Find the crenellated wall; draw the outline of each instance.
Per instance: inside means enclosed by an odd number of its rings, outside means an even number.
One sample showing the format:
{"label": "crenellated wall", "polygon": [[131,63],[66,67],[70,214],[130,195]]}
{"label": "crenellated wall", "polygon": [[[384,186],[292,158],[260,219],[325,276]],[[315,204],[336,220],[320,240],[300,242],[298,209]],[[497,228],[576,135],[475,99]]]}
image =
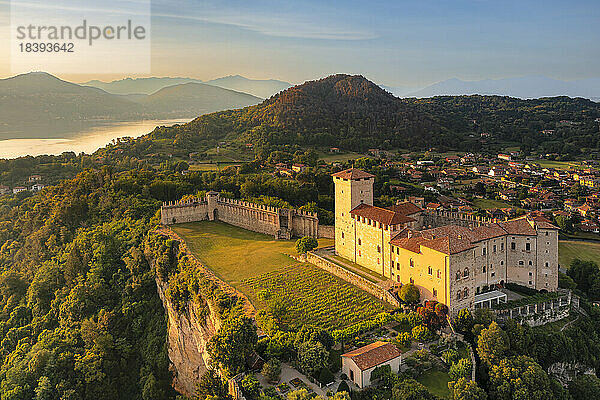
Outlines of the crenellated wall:
{"label": "crenellated wall", "polygon": [[249,230],[273,236],[277,239],[288,239],[295,237],[311,236],[316,238],[319,234],[319,225],[316,213],[308,212],[301,210],[272,207],[234,199],[221,198],[217,192],[208,192],[205,198],[174,202],[163,203],[161,210],[161,223],[165,225],[206,220],[217,220]]}
{"label": "crenellated wall", "polygon": [[462,212],[441,210],[426,210],[421,214],[422,222],[422,229],[431,228],[448,225],[457,225],[472,228],[478,227],[486,224],[498,222],[501,222],[494,218],[482,217]]}

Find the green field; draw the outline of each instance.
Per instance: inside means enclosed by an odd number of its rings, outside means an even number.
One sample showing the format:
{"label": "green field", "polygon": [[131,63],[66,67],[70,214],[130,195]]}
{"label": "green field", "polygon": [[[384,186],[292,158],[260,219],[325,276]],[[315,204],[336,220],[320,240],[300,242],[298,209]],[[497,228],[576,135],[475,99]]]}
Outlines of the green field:
{"label": "green field", "polygon": [[571,167],[575,167],[580,166],[580,163],[572,161],[566,162],[568,161],[562,161],[542,160],[537,160],[534,162],[538,164],[543,168],[553,168],[561,170],[567,170],[571,168]]}
{"label": "green field", "polygon": [[[295,254],[294,241],[276,240],[271,236],[249,231],[220,222],[201,221],[192,223],[174,225],[173,229],[185,240],[190,249],[203,264],[210,268],[226,281],[235,285],[246,279],[292,265],[297,262],[288,255]],[[320,239],[320,245],[332,245],[332,239]]]}
{"label": "green field", "polygon": [[[302,264],[288,256],[295,253],[294,241],[275,240],[273,237],[249,231],[219,222],[202,221],[191,223],[172,225],[175,232],[185,241],[189,248],[203,264],[212,270],[220,277],[246,294],[258,309],[266,307],[271,298],[285,305],[286,310],[284,322],[289,326],[294,327],[304,323],[312,324],[331,329],[349,325],[370,317],[384,310],[384,304],[364,291],[322,270],[308,264]],[[266,301],[260,301],[257,296],[257,292],[267,289],[272,296]],[[332,246],[333,239],[319,239],[319,246]]]}
{"label": "green field", "polygon": [[506,202],[505,202],[497,200],[485,199],[481,199],[477,198],[472,201],[473,205],[478,208],[485,209],[508,208],[518,208]]}
{"label": "green field", "polygon": [[566,268],[574,258],[578,258],[583,260],[594,261],[600,264],[600,242],[567,241],[559,241],[559,261],[560,265]]}
{"label": "green field", "polygon": [[426,372],[417,378],[417,382],[418,381],[428,388],[431,393],[439,397],[444,398],[448,398],[450,394],[448,387],[448,383],[451,379],[447,373],[436,370],[431,370]]}
{"label": "green field", "polygon": [[290,327],[298,327],[302,324],[309,324],[329,329],[344,327],[367,319],[385,310],[383,304],[372,296],[352,285],[316,267],[307,264],[288,267],[278,271],[273,271],[245,281],[246,284],[256,292],[266,291],[268,297],[266,301],[284,305],[285,309],[283,323]]}
{"label": "green field", "polygon": [[340,162],[344,162],[360,158],[367,157],[371,158],[370,156],[358,153],[350,152],[330,153],[326,151],[319,151],[318,153],[319,159],[327,163]]}

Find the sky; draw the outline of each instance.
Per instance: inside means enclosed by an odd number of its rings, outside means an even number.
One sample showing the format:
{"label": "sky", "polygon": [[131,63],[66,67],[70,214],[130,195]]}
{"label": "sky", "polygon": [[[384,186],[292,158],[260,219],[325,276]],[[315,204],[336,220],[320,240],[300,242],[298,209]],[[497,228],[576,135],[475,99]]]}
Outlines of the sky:
{"label": "sky", "polygon": [[[600,1],[460,0],[397,1],[256,0],[250,1],[154,0],[151,5],[151,70],[142,74],[113,74],[57,73],[62,78],[75,81],[118,79],[127,76],[182,76],[206,80],[227,75],[238,74],[257,79],[280,79],[295,84],[336,73],[361,74],[378,83],[387,85],[416,87],[454,77],[465,80],[494,79],[532,75],[540,75],[565,80],[600,77]],[[0,0],[0,52],[8,55],[0,58],[0,77],[11,76],[8,47],[10,1]],[[78,3],[86,8],[86,0]]]}

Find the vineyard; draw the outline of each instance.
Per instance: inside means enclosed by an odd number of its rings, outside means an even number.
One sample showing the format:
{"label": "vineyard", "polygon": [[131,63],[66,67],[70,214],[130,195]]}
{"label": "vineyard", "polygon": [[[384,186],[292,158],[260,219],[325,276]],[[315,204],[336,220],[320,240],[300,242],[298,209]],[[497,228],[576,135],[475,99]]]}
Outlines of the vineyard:
{"label": "vineyard", "polygon": [[277,304],[285,308],[282,321],[291,328],[299,327],[304,324],[309,324],[331,330],[348,326],[372,317],[385,310],[383,303],[367,293],[315,267],[307,265],[299,265],[270,272],[245,280],[244,284],[248,285],[256,293],[260,294],[263,303]]}

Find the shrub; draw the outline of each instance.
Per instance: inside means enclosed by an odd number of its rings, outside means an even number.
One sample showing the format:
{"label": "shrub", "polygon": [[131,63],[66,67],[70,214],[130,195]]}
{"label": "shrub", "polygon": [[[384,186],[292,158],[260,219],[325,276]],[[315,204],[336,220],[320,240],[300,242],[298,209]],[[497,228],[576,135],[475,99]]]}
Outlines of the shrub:
{"label": "shrub", "polygon": [[414,304],[419,302],[420,298],[420,293],[417,287],[413,284],[408,283],[402,286],[400,290],[399,295],[400,299],[406,303],[410,303]]}
{"label": "shrub", "polygon": [[459,360],[459,352],[453,349],[449,349],[449,350],[444,351],[441,358],[446,364],[450,366],[455,363]]}
{"label": "shrub", "polygon": [[327,368],[323,368],[320,373],[319,376],[318,381],[322,384],[326,385],[334,381],[334,376],[331,371]]}
{"label": "shrub", "polygon": [[412,341],[411,338],[411,333],[407,332],[402,332],[397,335],[396,340],[398,346],[406,348],[410,347]]}
{"label": "shrub", "polygon": [[469,379],[471,377],[472,367],[472,362],[468,359],[464,358],[459,360],[450,367],[449,372],[450,377],[455,381],[461,378]]}
{"label": "shrub", "polygon": [[261,372],[264,377],[270,382],[274,382],[278,381],[281,373],[281,362],[275,358],[270,358],[263,366]]}
{"label": "shrub", "polygon": [[432,333],[431,332],[427,327],[423,325],[419,325],[419,326],[414,327],[411,332],[411,334],[414,340],[422,342],[426,342],[432,337]]}
{"label": "shrub", "polygon": [[350,393],[351,391],[348,384],[345,380],[342,380],[337,389],[337,393],[343,392]]}
{"label": "shrub", "polygon": [[297,240],[295,244],[295,248],[298,253],[301,254],[305,253],[314,249],[318,246],[318,240],[315,238],[306,236]]}

